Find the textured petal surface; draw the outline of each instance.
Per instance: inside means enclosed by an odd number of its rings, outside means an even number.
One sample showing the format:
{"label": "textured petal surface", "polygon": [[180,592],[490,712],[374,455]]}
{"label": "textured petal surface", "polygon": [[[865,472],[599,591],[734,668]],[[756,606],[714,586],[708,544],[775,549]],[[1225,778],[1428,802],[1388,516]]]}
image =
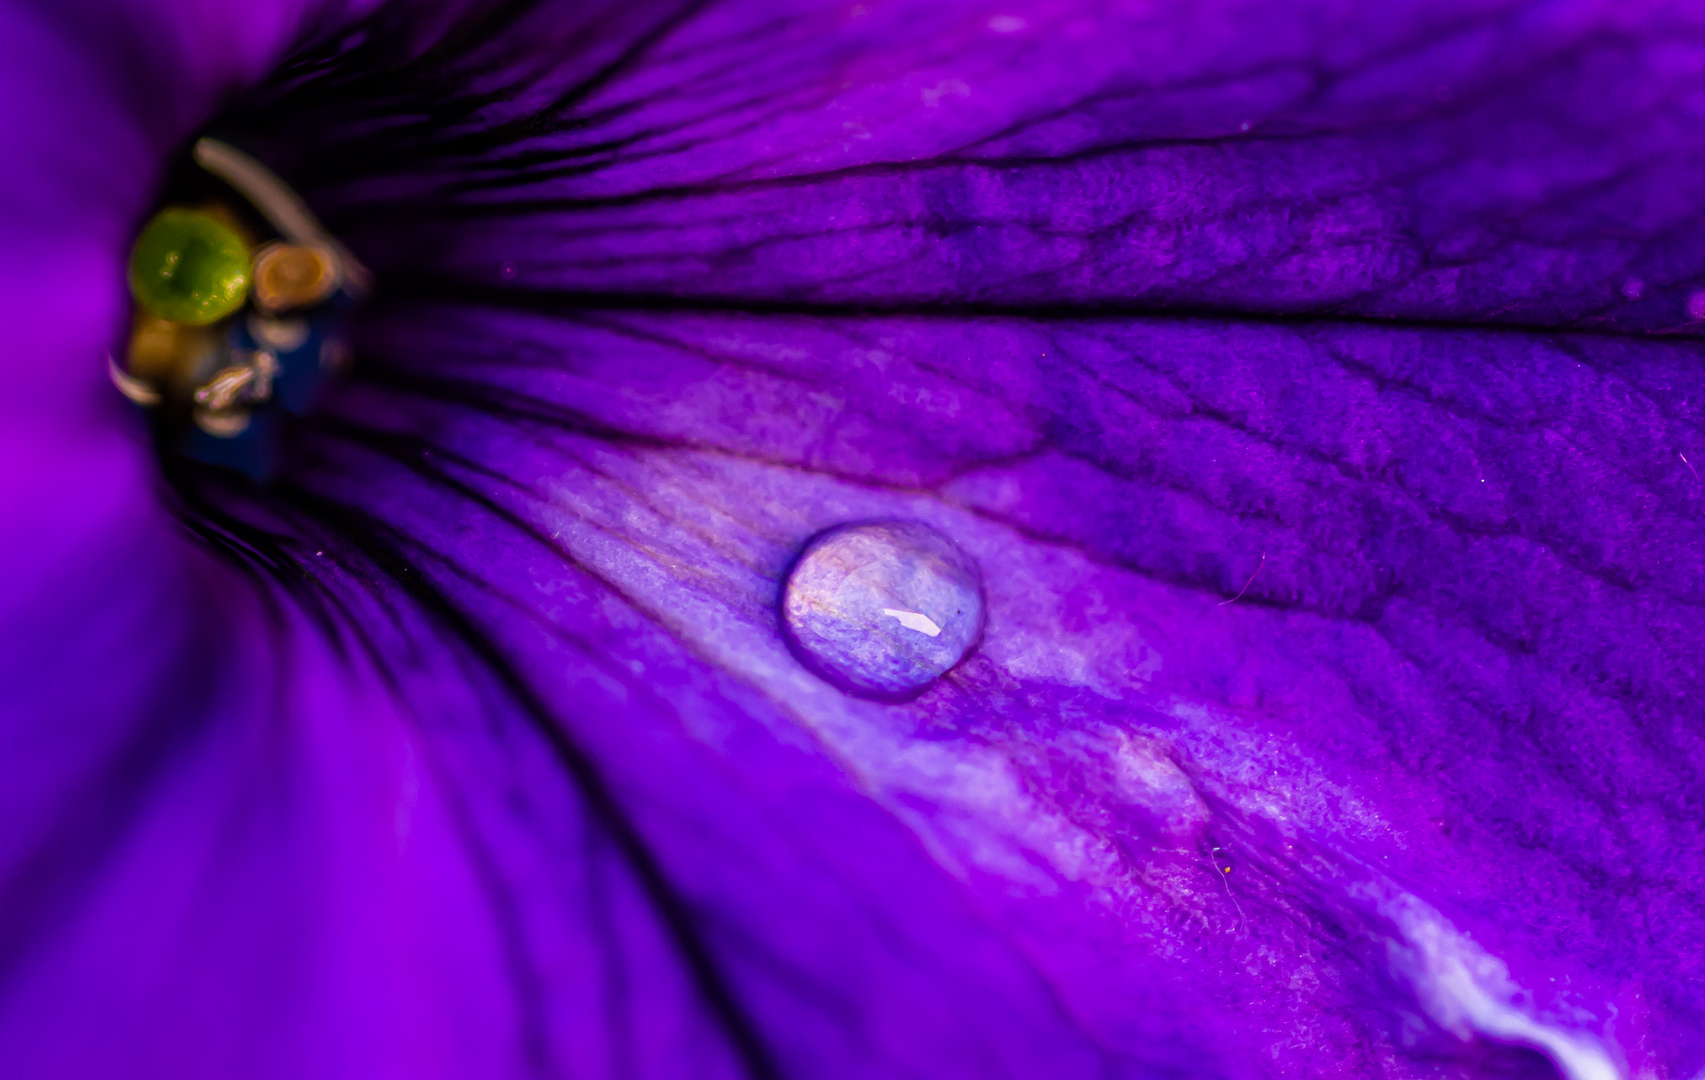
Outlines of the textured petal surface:
{"label": "textured petal surface", "polygon": [[[538,9],[493,48],[553,65],[443,139],[368,131],[374,145],[295,162],[312,196],[391,288],[363,335],[363,371],[267,506],[342,610],[330,632],[290,596],[276,610],[169,530],[137,444],[99,395],[99,354],[118,316],[117,252],[149,192],[140,172],[232,87],[271,64],[299,15],[220,24],[212,9],[146,41],[222,43],[82,52],[52,19],[6,14],[39,38],[11,91],[92,72],[83,140],[8,106],[17,139],[49,156],[0,227],[38,240],[49,275],[17,275],[20,397],[6,406],[8,513],[5,705],[0,925],[0,1074],[502,1075],[1684,1077],[1705,1066],[1701,803],[1699,458],[1700,110],[1705,46],[1683,12],[1579,4],[1472,8],[898,4]],[[777,633],[776,597],[799,547],[826,526],[889,517],[929,522],[980,563],[988,608],[980,649],[927,693],[898,706],[849,698],[801,667]],[[156,86],[165,56],[193,70],[181,101],[137,121],[108,82]],[[270,132],[283,146],[338,129],[339,101]],[[532,115],[515,140],[478,141]]]}

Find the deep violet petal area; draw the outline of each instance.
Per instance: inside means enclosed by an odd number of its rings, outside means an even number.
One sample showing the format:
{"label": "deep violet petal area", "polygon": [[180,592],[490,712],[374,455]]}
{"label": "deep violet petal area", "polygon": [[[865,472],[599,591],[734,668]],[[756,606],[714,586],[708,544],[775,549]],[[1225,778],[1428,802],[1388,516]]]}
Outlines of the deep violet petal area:
{"label": "deep violet petal area", "polygon": [[[603,776],[688,906],[714,961],[783,1074],[822,1076],[1693,1076],[1703,1063],[1699,681],[1701,370],[1688,303],[1700,270],[1690,113],[1705,52],[1679,16],[1584,7],[1338,14],[906,5],[788,12],[714,5],[682,22],[574,107],[592,120],[540,144],[638,130],[594,170],[514,184],[427,162],[376,187],[326,177],[320,195],[405,291],[367,333],[368,379],[310,443],[294,490],[382,521],[426,578],[478,622]],[[11,859],[82,809],[82,867],[20,862],[77,901],[73,917],[8,908],[0,1055],[101,1075],[137,1058],[211,1076],[285,1047],[270,1074],[540,1074],[717,1075],[741,1061],[597,816],[476,662],[432,647],[408,588],[377,583],[361,607],[395,682],[338,661],[305,618],[274,627],[155,525],[120,594],[60,617],[140,686],[133,701],[38,683],[7,718],[14,745],[52,710],[110,729],[128,785],[46,778]],[[841,521],[923,520],[978,560],[988,608],[979,652],[912,703],[849,699],[801,668],[776,633],[776,594],[803,542]],[[138,652],[104,609],[182,629]],[[48,602],[24,593],[7,612],[15,641]],[[10,475],[22,505],[60,506]],[[118,526],[156,519],[120,499]],[[189,654],[207,669],[178,697]]]}

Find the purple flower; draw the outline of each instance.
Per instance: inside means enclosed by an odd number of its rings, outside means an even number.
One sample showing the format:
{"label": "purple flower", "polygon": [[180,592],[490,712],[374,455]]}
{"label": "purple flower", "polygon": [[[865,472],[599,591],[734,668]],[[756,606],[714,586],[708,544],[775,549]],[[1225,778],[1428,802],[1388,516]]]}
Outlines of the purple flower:
{"label": "purple flower", "polygon": [[[1437,1077],[1694,1078],[1705,1065],[1705,725],[1698,702],[1705,597],[1699,320],[1705,309],[1705,36],[1695,13],[1620,5],[695,4],[7,3],[0,7],[0,314],[7,329],[0,446],[0,1077]],[[206,124],[276,165],[376,272],[353,379],[326,414],[294,433],[280,480],[262,490],[155,455],[104,371],[125,319],[123,258],[175,155]],[[822,666],[789,645],[777,607],[794,559],[826,528],[898,520],[932,555],[896,553],[855,599],[893,634],[941,631],[946,615],[896,606],[912,587],[984,611],[970,655],[906,702],[866,695]]]}

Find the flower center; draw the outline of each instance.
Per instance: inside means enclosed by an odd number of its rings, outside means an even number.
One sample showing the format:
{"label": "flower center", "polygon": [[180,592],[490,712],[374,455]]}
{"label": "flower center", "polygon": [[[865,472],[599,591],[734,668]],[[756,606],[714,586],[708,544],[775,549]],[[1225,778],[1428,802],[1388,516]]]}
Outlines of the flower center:
{"label": "flower center", "polygon": [[349,313],[366,288],[366,271],[322,227],[292,190],[256,160],[226,144],[202,138],[193,152],[203,189],[194,205],[168,205],[143,228],[131,252],[128,278],[136,309],[123,360],[109,363],[113,384],[133,402],[157,413],[171,448],[193,459],[266,479],[276,466],[279,430],[285,417],[303,415],[317,406],[330,382],[347,368],[348,351],[343,333]]}

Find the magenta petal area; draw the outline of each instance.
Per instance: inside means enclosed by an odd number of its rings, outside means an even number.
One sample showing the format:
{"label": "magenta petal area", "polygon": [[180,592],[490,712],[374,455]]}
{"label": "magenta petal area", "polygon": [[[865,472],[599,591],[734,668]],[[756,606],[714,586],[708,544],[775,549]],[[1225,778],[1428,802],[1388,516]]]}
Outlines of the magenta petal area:
{"label": "magenta petal area", "polygon": [[[2,16],[36,36],[6,85],[98,85],[69,129],[8,105],[4,121],[54,166],[0,177],[31,209],[0,222],[45,255],[6,300],[28,348],[5,412],[3,640],[0,827],[0,1076],[346,1077],[1681,1078],[1705,1069],[1705,733],[1697,706],[1705,597],[1702,153],[1694,128],[1705,45],[1687,15],[1614,5],[1440,6],[820,4],[540,5],[469,14],[389,7],[338,38],[336,12],[131,23],[155,49],[92,51],[34,8]],[[115,269],[149,181],[113,175],[94,145],[141,171],[317,26],[326,64],[287,67],[218,120],[292,178],[383,283],[360,331],[355,381],[291,442],[289,467],[266,490],[165,464],[166,483],[101,386],[102,351],[122,316]],[[800,662],[778,622],[782,585],[811,537],[852,522],[926,525],[976,566],[984,624],[970,655],[905,702],[850,695]],[[199,72],[158,114],[116,107],[110,85],[165,86],[161,55]]]}

